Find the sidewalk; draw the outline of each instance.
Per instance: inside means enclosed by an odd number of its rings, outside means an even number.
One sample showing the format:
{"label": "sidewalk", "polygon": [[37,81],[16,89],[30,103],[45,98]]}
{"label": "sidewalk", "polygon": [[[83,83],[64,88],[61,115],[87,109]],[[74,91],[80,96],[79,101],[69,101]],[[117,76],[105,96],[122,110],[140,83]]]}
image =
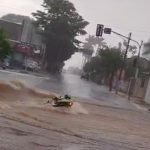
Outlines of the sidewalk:
{"label": "sidewalk", "polygon": [[130,100],[127,94],[120,92],[118,92],[118,96],[125,98],[131,102],[138,108],[143,110],[150,111],[150,104],[146,103],[143,99],[135,97],[130,97]]}
{"label": "sidewalk", "polygon": [[33,75],[41,77],[49,76],[49,74],[44,72],[34,72],[30,71],[20,70],[19,73],[21,73]]}
{"label": "sidewalk", "polygon": [[41,77],[45,77],[49,76],[49,74],[45,72],[35,72],[23,70],[11,69],[4,69],[6,70],[1,69],[0,71],[3,72],[11,72],[25,74],[32,75]]}

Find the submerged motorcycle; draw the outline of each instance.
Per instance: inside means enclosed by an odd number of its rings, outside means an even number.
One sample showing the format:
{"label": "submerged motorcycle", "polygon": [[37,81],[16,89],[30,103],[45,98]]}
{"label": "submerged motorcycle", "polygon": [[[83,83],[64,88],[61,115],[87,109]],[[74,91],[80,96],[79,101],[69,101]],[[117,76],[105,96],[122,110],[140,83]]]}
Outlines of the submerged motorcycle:
{"label": "submerged motorcycle", "polygon": [[63,96],[65,97],[54,97],[53,100],[53,107],[72,107],[73,105],[74,104],[72,99],[71,96],[67,95]]}

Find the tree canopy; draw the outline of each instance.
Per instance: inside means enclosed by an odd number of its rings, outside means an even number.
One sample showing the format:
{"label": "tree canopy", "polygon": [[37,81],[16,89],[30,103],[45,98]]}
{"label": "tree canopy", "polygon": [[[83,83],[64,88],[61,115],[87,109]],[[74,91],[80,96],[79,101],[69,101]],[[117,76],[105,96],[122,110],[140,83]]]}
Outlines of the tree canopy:
{"label": "tree canopy", "polygon": [[104,79],[106,78],[109,79],[110,91],[112,88],[112,83],[114,75],[116,74],[118,70],[122,67],[123,63],[123,52],[120,51],[120,49],[116,48],[103,47],[103,48],[98,50],[97,55],[96,57],[91,58],[90,62],[86,63],[86,65],[84,67],[84,71],[89,74],[94,74],[96,79],[97,76],[99,76],[99,78]]}
{"label": "tree canopy", "polygon": [[85,64],[85,63],[89,62],[91,58],[94,54],[94,57],[98,48],[99,49],[105,47],[107,45],[103,38],[101,36],[101,38],[93,36],[94,35],[89,35],[88,38],[86,38],[84,43],[83,44],[81,50],[80,48],[80,52],[83,54],[84,60],[84,66]]}
{"label": "tree canopy", "polygon": [[9,43],[6,38],[5,33],[3,29],[0,29],[0,60],[2,61],[9,55],[11,51]]}
{"label": "tree canopy", "polygon": [[52,72],[56,72],[61,70],[64,64],[64,61],[68,60],[71,56],[73,54],[78,50],[78,45],[79,47],[80,42],[76,37],[81,35],[85,35],[86,33],[87,32],[83,29],[88,25],[88,22],[83,19],[77,12],[73,4],[67,0],[44,0],[44,2],[42,6],[44,7],[44,11],[39,11],[39,9],[36,13],[32,13],[36,20],[35,24],[42,29],[43,32],[41,34],[43,35],[45,44],[46,44],[46,55],[45,62],[47,63],[47,67],[48,71]]}
{"label": "tree canopy", "polygon": [[102,61],[102,65],[103,71],[104,71],[106,75],[108,75],[116,73],[116,71],[122,67],[123,61],[123,53],[120,53],[122,52],[118,49],[114,48],[107,48],[105,49],[100,49],[99,53],[101,61]]}

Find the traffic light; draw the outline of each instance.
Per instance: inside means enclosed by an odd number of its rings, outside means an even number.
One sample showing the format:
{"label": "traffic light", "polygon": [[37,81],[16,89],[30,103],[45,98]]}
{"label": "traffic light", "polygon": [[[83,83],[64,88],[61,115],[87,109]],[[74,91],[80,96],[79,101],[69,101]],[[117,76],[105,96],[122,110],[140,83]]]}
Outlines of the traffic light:
{"label": "traffic light", "polygon": [[105,28],[104,31],[105,34],[111,34],[112,30],[111,28]]}
{"label": "traffic light", "polygon": [[103,34],[104,29],[104,25],[100,24],[97,25],[96,36],[102,36]]}

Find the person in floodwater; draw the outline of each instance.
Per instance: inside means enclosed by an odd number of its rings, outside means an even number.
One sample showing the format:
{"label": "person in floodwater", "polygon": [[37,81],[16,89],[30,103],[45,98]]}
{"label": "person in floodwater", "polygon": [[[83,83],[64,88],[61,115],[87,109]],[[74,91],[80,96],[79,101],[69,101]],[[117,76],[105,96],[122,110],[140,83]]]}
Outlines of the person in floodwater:
{"label": "person in floodwater", "polygon": [[71,99],[71,96],[67,95],[66,96],[65,94],[64,99]]}
{"label": "person in floodwater", "polygon": [[[65,96],[64,94],[64,97],[59,96],[61,97],[54,97],[53,99],[55,102],[63,100],[71,100],[71,96],[70,96],[66,94]],[[48,103],[50,103],[49,99],[47,102]]]}

